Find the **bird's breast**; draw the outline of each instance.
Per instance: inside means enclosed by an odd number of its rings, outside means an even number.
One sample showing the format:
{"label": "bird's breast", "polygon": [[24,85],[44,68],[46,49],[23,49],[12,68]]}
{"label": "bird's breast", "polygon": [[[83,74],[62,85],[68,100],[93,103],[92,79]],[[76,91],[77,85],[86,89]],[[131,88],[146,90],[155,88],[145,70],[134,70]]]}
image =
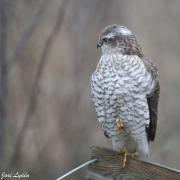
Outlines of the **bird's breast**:
{"label": "bird's breast", "polygon": [[97,92],[101,92],[101,94],[95,94],[103,100],[103,105],[105,120],[104,129],[108,131],[108,132],[112,131],[112,132],[117,130],[115,126],[117,118],[124,120],[124,122],[132,119],[132,116],[128,113],[132,112],[131,110],[134,105],[134,100],[139,96],[148,94],[148,91],[152,91],[153,87],[153,81],[151,76],[146,70],[144,65],[138,57],[134,56],[120,56],[110,55],[112,56],[101,57],[100,61],[94,74],[94,83],[100,90],[96,89]]}
{"label": "bird's breast", "polygon": [[152,78],[151,75],[146,69],[143,62],[142,61],[138,56],[120,55],[114,55],[110,55],[102,56],[98,65],[97,71],[100,73],[102,78],[101,79],[104,90],[112,93],[113,89],[115,91],[117,88],[122,91],[125,91],[125,93],[128,93],[128,90],[131,94],[132,92],[139,93],[143,93],[148,94],[153,90],[155,83]]}

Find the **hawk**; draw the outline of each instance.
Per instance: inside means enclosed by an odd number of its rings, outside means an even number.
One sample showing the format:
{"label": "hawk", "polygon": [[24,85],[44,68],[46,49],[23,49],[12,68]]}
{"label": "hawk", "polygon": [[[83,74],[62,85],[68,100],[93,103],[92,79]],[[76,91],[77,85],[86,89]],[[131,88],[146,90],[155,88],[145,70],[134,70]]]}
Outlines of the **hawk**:
{"label": "hawk", "polygon": [[155,66],[153,62],[145,57],[135,35],[126,27],[117,25],[117,24],[108,26],[101,32],[97,46],[99,48],[101,48],[102,54],[96,69],[93,73],[90,80],[92,99],[94,103],[98,121],[100,123],[106,137],[111,138],[113,149],[118,150],[123,153],[124,157],[123,163],[123,167],[125,167],[126,161],[126,157],[129,155],[135,156],[137,151],[138,159],[147,160],[149,155],[149,141],[153,141],[155,138],[157,121],[158,107],[158,101],[160,92],[160,88],[157,68]]}

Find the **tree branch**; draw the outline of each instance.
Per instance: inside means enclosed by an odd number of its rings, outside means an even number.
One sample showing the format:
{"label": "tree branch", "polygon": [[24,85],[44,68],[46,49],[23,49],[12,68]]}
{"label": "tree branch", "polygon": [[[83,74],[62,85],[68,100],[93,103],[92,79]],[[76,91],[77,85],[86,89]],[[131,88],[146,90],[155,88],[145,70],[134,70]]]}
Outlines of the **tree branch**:
{"label": "tree branch", "polygon": [[57,36],[59,32],[62,25],[67,7],[69,0],[64,0],[61,4],[60,6],[59,13],[57,20],[51,33],[47,41],[41,56],[40,62],[36,76],[33,84],[32,91],[30,98],[30,102],[25,116],[23,125],[17,139],[14,152],[10,161],[9,166],[13,166],[19,163],[20,159],[20,150],[22,146],[23,141],[27,128],[28,127],[33,114],[34,114],[36,109],[37,103],[37,98],[39,91],[39,85],[45,66],[46,65],[48,60],[48,56],[51,50],[53,43]]}
{"label": "tree branch", "polygon": [[7,77],[8,73],[7,54],[6,52],[7,48],[7,27],[8,23],[7,12],[7,1],[5,0],[1,0],[0,3],[0,161],[3,162],[3,153],[4,141],[5,133],[4,128],[5,128],[6,110],[6,105],[8,89],[8,79]]}
{"label": "tree branch", "polygon": [[14,52],[14,53],[9,55],[11,56],[8,59],[8,63],[11,63],[11,66],[15,64],[19,58],[26,47],[30,38],[31,38],[38,26],[39,24],[40,26],[40,21],[41,21],[43,16],[47,9],[50,2],[49,0],[44,0],[44,2],[42,3],[37,11],[37,12],[34,16],[31,22],[27,28],[22,36],[22,37],[19,42],[18,42]]}

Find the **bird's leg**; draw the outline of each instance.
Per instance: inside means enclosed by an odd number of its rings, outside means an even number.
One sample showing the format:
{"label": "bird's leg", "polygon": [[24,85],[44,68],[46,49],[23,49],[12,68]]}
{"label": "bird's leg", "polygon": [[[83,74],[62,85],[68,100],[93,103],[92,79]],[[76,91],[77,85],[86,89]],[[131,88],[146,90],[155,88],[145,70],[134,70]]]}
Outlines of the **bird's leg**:
{"label": "bird's leg", "polygon": [[129,156],[133,158],[136,156],[138,156],[138,153],[137,152],[131,153],[128,152],[126,148],[123,148],[120,152],[120,154],[123,154],[123,163],[122,167],[124,168],[126,166],[127,160],[127,156]]}
{"label": "bird's leg", "polygon": [[124,129],[124,125],[119,118],[118,120],[117,118],[116,122],[117,122],[116,126],[119,130]]}

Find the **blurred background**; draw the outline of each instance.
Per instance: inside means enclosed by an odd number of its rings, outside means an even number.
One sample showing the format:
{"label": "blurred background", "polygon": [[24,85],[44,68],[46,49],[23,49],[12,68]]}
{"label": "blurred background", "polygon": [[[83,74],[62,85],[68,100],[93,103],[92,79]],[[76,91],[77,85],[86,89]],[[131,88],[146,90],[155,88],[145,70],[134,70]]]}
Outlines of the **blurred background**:
{"label": "blurred background", "polygon": [[[0,7],[0,121],[0,160],[1,170],[9,173],[13,171],[26,172],[30,174],[30,179],[54,179],[74,167],[89,159],[90,155],[90,146],[102,146],[111,148],[111,141],[105,138],[101,129],[96,120],[96,114],[91,100],[89,79],[97,64],[101,53],[95,48],[100,31],[106,26],[114,23],[128,27],[136,34],[146,56],[153,59],[159,69],[161,88],[157,134],[155,142],[150,144],[151,161],[175,168],[180,169],[180,93],[180,1],[176,0],[167,1],[161,0],[142,1],[136,0],[47,0],[0,0]],[[85,169],[66,179],[84,179]]]}

